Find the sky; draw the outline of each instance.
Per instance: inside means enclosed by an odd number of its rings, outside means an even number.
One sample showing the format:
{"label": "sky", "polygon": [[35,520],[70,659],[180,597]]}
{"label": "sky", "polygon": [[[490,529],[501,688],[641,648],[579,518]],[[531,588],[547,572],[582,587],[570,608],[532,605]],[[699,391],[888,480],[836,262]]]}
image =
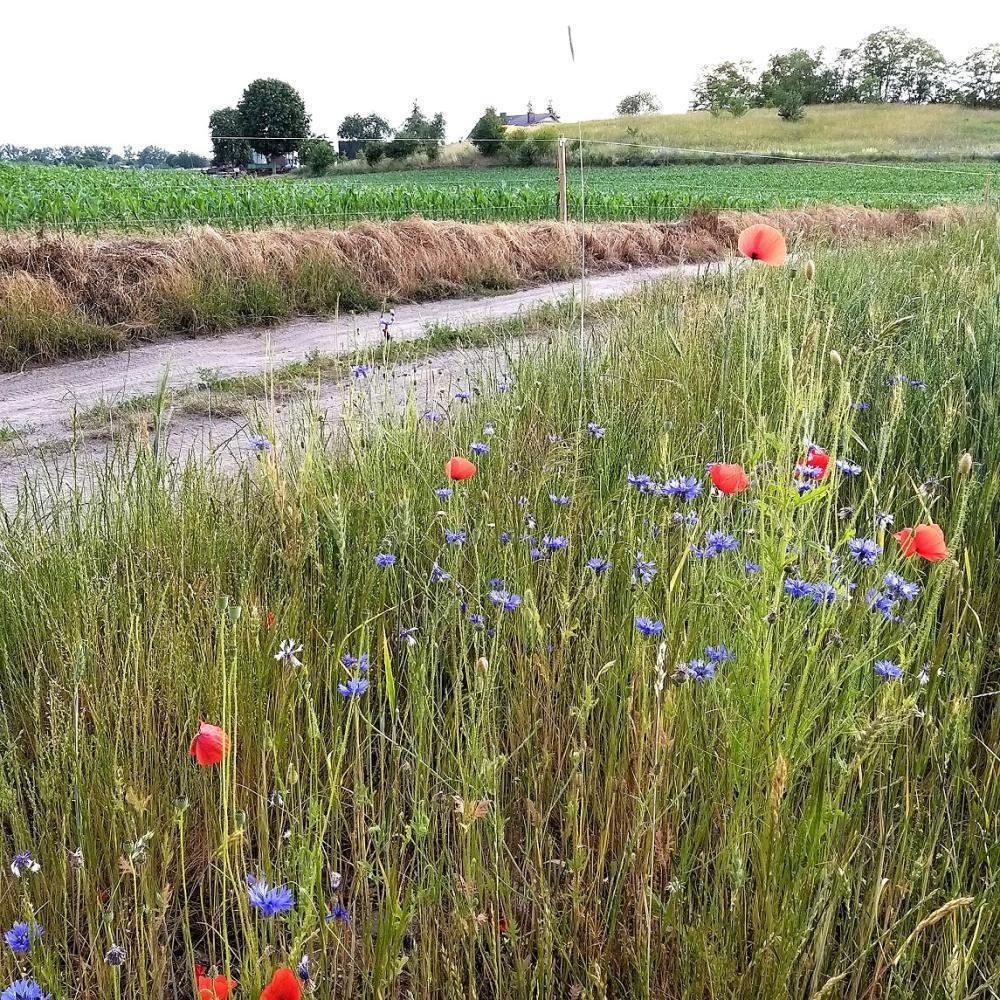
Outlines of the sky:
{"label": "sky", "polygon": [[[539,111],[551,100],[563,120],[611,117],[620,97],[643,88],[655,92],[666,111],[684,111],[699,67],[732,58],[763,64],[770,53],[798,46],[834,53],[884,25],[898,25],[930,40],[951,60],[1000,38],[1000,6],[981,0],[952,0],[946,5],[919,0],[775,0],[769,3],[697,2],[510,0],[500,4],[444,2],[282,3],[275,0],[172,0],[164,4],[129,0],[0,0],[0,22],[7,42],[0,65],[0,142],[31,146],[88,144],[210,151],[207,121],[212,110],[236,103],[252,78],[272,76],[286,80],[302,93],[316,133],[332,136],[345,114],[377,112],[398,126],[417,99],[426,113],[444,112],[449,140],[464,136],[488,104],[508,113],[523,112],[530,100]],[[576,62],[570,58],[566,26],[572,26]]]}

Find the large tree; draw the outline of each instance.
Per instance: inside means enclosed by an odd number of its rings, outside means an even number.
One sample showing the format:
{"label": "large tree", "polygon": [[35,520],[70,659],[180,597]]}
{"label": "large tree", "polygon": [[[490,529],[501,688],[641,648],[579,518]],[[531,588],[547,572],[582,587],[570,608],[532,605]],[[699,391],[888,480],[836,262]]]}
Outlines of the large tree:
{"label": "large tree", "polygon": [[339,138],[366,142],[371,141],[380,141],[390,138],[393,129],[385,119],[373,112],[368,115],[354,114],[346,116],[340,124],[337,134]]}
{"label": "large tree", "polygon": [[811,53],[804,49],[798,48],[785,53],[772,55],[760,78],[758,89],[760,102],[766,107],[778,107],[796,96],[803,105],[819,104],[834,100],[836,96],[836,74],[824,65],[822,51]]}
{"label": "large tree", "polygon": [[843,61],[849,64],[849,75],[853,78],[858,98],[863,101],[925,103],[945,98],[948,92],[949,80],[949,66],[942,53],[927,41],[899,28],[887,27],[868,35],[850,55],[843,53]]}
{"label": "large tree", "polygon": [[691,105],[692,110],[707,110],[716,115],[727,111],[737,117],[746,113],[756,97],[756,86],[751,77],[752,68],[745,62],[726,61],[714,67],[704,69],[694,86]]}
{"label": "large tree", "polygon": [[295,89],[286,82],[275,79],[259,79],[252,82],[246,89],[236,109],[237,118],[240,128],[239,135],[245,136],[253,149],[270,160],[297,150],[309,134],[310,120],[301,97]]}
{"label": "large tree", "polygon": [[647,90],[642,90],[632,94],[628,95],[619,102],[616,108],[617,114],[621,116],[632,116],[655,113],[659,111],[661,106],[654,94]]}
{"label": "large tree", "polygon": [[212,112],[209,120],[213,150],[212,164],[219,167],[230,166],[243,166],[249,162],[251,157],[251,149],[249,143],[237,137],[242,135],[241,125],[235,108],[228,107]]}
{"label": "large tree", "polygon": [[1000,108],[1000,44],[993,44],[970,53],[962,65],[958,94],[963,102],[973,107]]}

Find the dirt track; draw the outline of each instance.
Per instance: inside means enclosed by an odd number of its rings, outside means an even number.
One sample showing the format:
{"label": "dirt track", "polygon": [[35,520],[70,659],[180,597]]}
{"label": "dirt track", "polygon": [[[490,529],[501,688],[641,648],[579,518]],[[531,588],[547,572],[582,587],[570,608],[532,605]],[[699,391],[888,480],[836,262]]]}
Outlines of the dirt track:
{"label": "dirt track", "polygon": [[[125,352],[0,375],[0,428],[15,438],[0,446],[0,497],[8,505],[26,479],[46,482],[48,490],[62,491],[68,471],[87,477],[102,465],[117,439],[133,428],[111,426],[99,434],[72,435],[73,416],[100,403],[118,403],[154,392],[166,374],[168,388],[174,391],[195,387],[208,369],[220,377],[266,372],[303,359],[317,351],[331,356],[381,344],[378,312],[331,319],[308,318],[266,329],[244,329],[221,335],[160,341]],[[458,325],[505,318],[580,292],[580,282],[561,282],[486,298],[458,299],[398,307],[392,329],[394,340],[417,340],[431,323]],[[418,362],[394,366],[385,374],[389,390],[382,403],[403,400],[410,391],[427,400],[459,385],[465,386],[484,367],[501,365],[508,355],[508,344],[476,351],[449,351]],[[173,414],[167,445],[173,455],[197,454],[228,464],[245,454],[247,429],[244,417]],[[662,267],[599,275],[586,279],[586,300],[595,301],[621,295],[653,280],[669,276],[689,277],[732,265]],[[329,384],[308,400],[315,406],[339,412],[349,394],[341,387]],[[280,408],[279,419],[289,419],[297,404],[293,400]]]}

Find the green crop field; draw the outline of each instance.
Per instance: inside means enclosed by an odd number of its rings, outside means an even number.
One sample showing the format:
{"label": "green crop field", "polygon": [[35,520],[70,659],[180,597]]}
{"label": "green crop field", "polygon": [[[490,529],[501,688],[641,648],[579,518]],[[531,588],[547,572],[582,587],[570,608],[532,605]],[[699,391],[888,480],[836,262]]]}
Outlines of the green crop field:
{"label": "green crop field", "polygon": [[[412,215],[455,220],[533,220],[557,217],[557,183],[554,168],[447,169],[341,175],[312,180],[285,177],[235,180],[179,171],[118,171],[19,165],[0,166],[0,229],[49,228],[79,232],[175,228],[191,222],[243,228],[273,225],[343,225],[361,218],[390,219]],[[890,164],[798,163],[727,165],[674,165],[654,167],[588,167],[570,171],[569,206],[571,215],[595,220],[672,219],[696,209],[759,209],[827,202],[889,208],[983,201],[989,192],[996,165],[988,161],[953,163]]]}
{"label": "green crop field", "polygon": [[[557,309],[534,355],[462,377],[461,391],[384,409],[394,370],[380,348],[344,380],[344,419],[308,408],[281,425],[263,403],[234,447],[236,468],[224,476],[214,459],[170,458],[170,405],[160,402],[155,434],[120,452],[85,492],[52,503],[47,475],[28,483],[0,533],[0,751],[2,984],[11,1000],[187,1000],[256,1000],[278,968],[288,985],[263,997],[519,1000],[850,1000],[995,997],[1000,986],[1000,670],[998,666],[1000,479],[1000,243],[994,219],[874,245],[802,246],[815,266],[750,267],[689,282],[664,281],[585,315]],[[478,463],[472,478],[450,482],[444,467],[452,455]],[[740,463],[736,469],[713,491],[705,463]]]}

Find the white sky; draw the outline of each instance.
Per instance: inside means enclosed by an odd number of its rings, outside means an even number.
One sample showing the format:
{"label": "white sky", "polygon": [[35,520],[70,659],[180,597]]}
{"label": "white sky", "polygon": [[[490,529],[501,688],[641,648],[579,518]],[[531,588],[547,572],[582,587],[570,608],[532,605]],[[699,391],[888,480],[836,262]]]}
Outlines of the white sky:
{"label": "white sky", "polygon": [[[258,76],[273,76],[289,81],[303,96],[317,132],[333,135],[345,113],[376,111],[398,126],[416,97],[426,112],[444,111],[450,139],[465,134],[488,103],[505,112],[523,111],[531,98],[539,111],[551,98],[563,119],[609,117],[621,96],[646,88],[659,95],[665,111],[684,111],[698,67],[728,58],[748,58],[761,65],[770,53],[799,45],[833,52],[886,25],[898,25],[927,38],[953,60],[1000,38],[1000,6],[987,0],[878,0],[775,0],[771,2],[594,0],[542,0],[394,2],[219,0],[0,0],[0,33],[6,42],[0,64],[0,141],[26,145],[95,144],[209,151],[207,120],[211,110],[237,102],[245,85]],[[566,24],[572,24],[577,64],[570,64]]]}

